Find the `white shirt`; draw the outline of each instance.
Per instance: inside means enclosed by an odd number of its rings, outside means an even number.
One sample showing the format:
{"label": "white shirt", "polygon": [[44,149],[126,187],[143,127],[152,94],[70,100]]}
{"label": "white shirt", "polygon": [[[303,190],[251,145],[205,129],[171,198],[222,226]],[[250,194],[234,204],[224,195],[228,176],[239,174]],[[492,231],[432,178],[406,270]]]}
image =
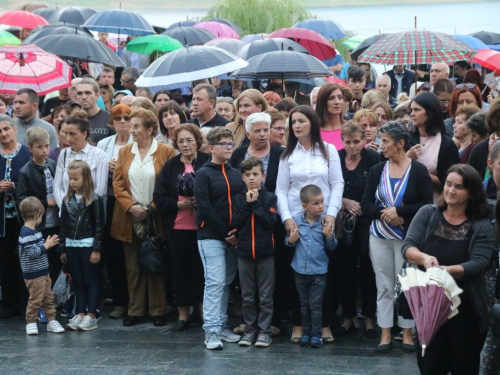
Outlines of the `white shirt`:
{"label": "white shirt", "polygon": [[397,74],[395,71],[394,74],[395,78],[398,84],[397,88],[396,97],[397,98],[403,91],[403,84],[402,86],[403,78],[405,73],[404,70],[403,70],[401,74]]}
{"label": "white shirt", "polygon": [[57,204],[60,209],[69,185],[69,178],[67,172],[67,168],[71,161],[76,160],[83,160],[89,164],[94,185],[94,192],[99,196],[104,197],[107,191],[108,175],[108,165],[104,151],[101,150],[87,143],[87,144],[80,152],[74,152],[69,148],[63,149],[59,155],[54,182],[54,196]]}
{"label": "white shirt", "polygon": [[149,150],[143,160],[141,160],[137,143],[133,144],[131,151],[135,155],[130,167],[128,174],[131,189],[131,193],[133,200],[145,206],[150,204],[153,198],[153,194],[155,186],[155,176],[154,159],[151,154],[157,150],[158,146],[158,142],[154,139]]}
{"label": "white shirt", "polygon": [[308,150],[298,143],[292,154],[284,160],[280,160],[277,181],[276,193],[278,200],[278,211],[283,221],[291,218],[303,212],[302,204],[300,198],[300,191],[304,186],[312,184],[318,186],[322,191],[324,198],[326,215],[330,215],[336,217],[338,212],[341,207],[344,184],[339,156],[335,146],[324,142],[329,151],[329,164],[323,157],[319,148],[317,146],[313,154],[312,149]]}

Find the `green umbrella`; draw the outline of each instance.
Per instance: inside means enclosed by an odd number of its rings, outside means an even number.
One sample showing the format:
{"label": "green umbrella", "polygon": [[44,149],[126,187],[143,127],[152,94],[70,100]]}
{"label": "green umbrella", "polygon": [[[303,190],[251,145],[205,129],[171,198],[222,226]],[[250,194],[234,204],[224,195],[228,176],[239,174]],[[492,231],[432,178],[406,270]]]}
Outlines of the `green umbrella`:
{"label": "green umbrella", "polygon": [[356,35],[343,41],[342,44],[343,45],[348,48],[348,49],[353,50],[363,41],[367,38],[366,36]]}
{"label": "green umbrella", "polygon": [[148,36],[139,37],[135,38],[127,44],[126,49],[133,52],[137,52],[143,54],[150,54],[154,52],[170,52],[184,47],[181,42],[166,35],[146,35]]}
{"label": "green umbrella", "polygon": [[0,31],[0,46],[7,45],[20,45],[21,43],[21,41],[15,36],[14,35],[7,31]]}

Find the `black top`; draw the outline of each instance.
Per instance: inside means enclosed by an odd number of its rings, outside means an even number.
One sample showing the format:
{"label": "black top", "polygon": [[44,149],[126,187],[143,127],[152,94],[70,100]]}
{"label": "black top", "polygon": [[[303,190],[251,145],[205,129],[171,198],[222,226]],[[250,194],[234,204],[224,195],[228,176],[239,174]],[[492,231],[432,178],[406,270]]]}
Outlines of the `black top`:
{"label": "black top", "polygon": [[356,168],[351,171],[347,169],[345,161],[347,153],[345,149],[339,150],[339,155],[344,183],[344,187],[343,198],[351,199],[357,202],[361,202],[368,175],[372,166],[378,164],[380,161],[380,155],[375,151],[364,147],[361,152],[361,159]]}
{"label": "black top", "polygon": [[489,138],[477,144],[473,149],[468,159],[467,163],[475,169],[477,170],[482,180],[484,179],[485,174],[487,166],[487,162],[489,151]]}
{"label": "black top", "polygon": [[40,117],[45,117],[51,114],[55,108],[64,104],[70,101],[70,99],[66,100],[62,100],[58,97],[54,97],[45,101],[43,105],[41,110]]}
{"label": "black top", "polygon": [[214,128],[215,127],[224,126],[231,122],[226,118],[222,116],[218,113],[216,112],[215,116],[212,119],[201,125],[199,121],[196,117],[188,121],[200,127]]}
{"label": "black top", "polygon": [[103,139],[116,133],[113,129],[109,127],[110,119],[110,113],[102,109],[100,109],[97,114],[88,118],[90,125],[90,130],[92,141],[96,144]]}

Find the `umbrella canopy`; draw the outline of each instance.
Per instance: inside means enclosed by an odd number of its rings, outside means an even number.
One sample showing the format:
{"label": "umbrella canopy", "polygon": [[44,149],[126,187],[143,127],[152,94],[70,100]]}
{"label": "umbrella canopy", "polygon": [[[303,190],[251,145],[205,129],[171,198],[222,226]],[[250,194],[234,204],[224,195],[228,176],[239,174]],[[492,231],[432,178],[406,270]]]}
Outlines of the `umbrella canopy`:
{"label": "umbrella canopy", "polygon": [[258,40],[263,40],[267,38],[269,34],[261,33],[259,34],[249,34],[242,37],[241,40],[242,41],[246,43],[251,43]]}
{"label": "umbrella canopy", "polygon": [[463,42],[475,50],[488,49],[488,46],[483,42],[481,40],[469,35],[465,35],[453,34],[452,37]]}
{"label": "umbrella canopy", "polygon": [[216,47],[226,50],[235,55],[238,55],[238,53],[246,44],[243,42],[237,39],[225,38],[217,38],[205,43],[205,46],[209,46]]}
{"label": "umbrella canopy", "polygon": [[[118,67],[126,67],[126,66],[119,56],[104,44],[94,39],[84,35],[76,34],[68,34],[61,38],[60,35],[47,35],[36,40],[36,45],[42,49],[63,58],[70,59],[77,59],[82,61],[102,63],[108,65]],[[74,47],[78,45],[78,49]]]}
{"label": "umbrella canopy", "polygon": [[22,10],[17,11],[12,11],[4,13],[0,16],[0,24],[2,24],[21,27],[27,29],[33,29],[39,26],[48,24],[48,21],[42,17],[36,14]]}
{"label": "umbrella canopy", "polygon": [[39,2],[34,2],[32,3],[26,3],[17,7],[16,10],[24,10],[29,12],[33,12],[35,10],[40,8],[49,7],[49,5],[45,3]]}
{"label": "umbrella canopy", "polygon": [[224,37],[229,38],[240,39],[238,33],[228,25],[216,22],[200,22],[193,26],[195,28],[205,29],[218,37]]}
{"label": "umbrella canopy", "polygon": [[496,72],[500,71],[500,52],[493,50],[481,50],[474,56],[473,61],[478,63],[482,66]]}
{"label": "umbrella canopy", "polygon": [[474,33],[470,34],[472,36],[480,40],[486,44],[491,44],[495,45],[496,44],[500,44],[500,34],[492,32],[484,31]]}
{"label": "umbrella canopy", "polygon": [[234,30],[239,34],[243,34],[243,30],[235,23],[229,20],[222,18],[212,18],[204,20],[204,22],[215,22],[219,23],[224,24],[230,27]]}
{"label": "umbrella canopy", "polygon": [[54,7],[44,8],[40,8],[32,12],[39,15],[44,18],[51,24],[59,22],[65,22],[74,24],[81,25],[89,18],[97,12],[92,9],[85,7],[73,6],[63,8]]}
{"label": "umbrella canopy", "polygon": [[356,35],[349,38],[342,42],[342,46],[343,45],[349,49],[353,50],[361,44],[367,37],[359,35]]}
{"label": "umbrella canopy", "polygon": [[0,46],[7,45],[20,45],[21,43],[21,41],[15,36],[7,31],[0,31]]}
{"label": "umbrella canopy", "polygon": [[36,40],[45,36],[50,35],[54,35],[77,34],[93,38],[92,34],[87,30],[80,26],[72,24],[56,23],[54,24],[40,26],[34,29],[30,34],[24,41],[24,44],[36,44]]}
{"label": "umbrella canopy", "polygon": [[113,9],[107,10],[99,11],[88,19],[83,25],[85,27],[91,30],[103,32],[132,35],[146,35],[155,34],[155,32],[151,25],[140,15],[124,9]]}
{"label": "umbrella canopy", "polygon": [[275,38],[279,37],[292,39],[309,51],[311,55],[321,60],[328,60],[336,55],[335,49],[325,37],[313,31],[307,29],[291,28],[284,28],[269,34],[268,38]]}
{"label": "umbrella canopy", "polygon": [[253,57],[264,53],[283,50],[293,51],[310,54],[308,50],[292,40],[284,38],[272,38],[274,39],[259,40],[255,41],[250,44],[245,45],[238,54],[238,56],[245,60],[247,60]]}
{"label": "umbrella canopy", "polygon": [[143,86],[147,87],[193,81],[212,77],[237,70],[248,65],[248,63],[226,51],[216,47],[194,46],[177,50],[161,57],[148,67],[139,78],[135,84],[139,87]]}
{"label": "umbrella canopy", "polygon": [[276,51],[255,56],[248,60],[248,66],[233,73],[232,76],[239,78],[264,79],[277,78],[285,79],[296,78],[308,79],[316,77],[325,77],[331,75],[332,73],[327,66],[315,57],[303,53],[292,51]]}
{"label": "umbrella canopy", "polygon": [[311,19],[309,20],[301,21],[292,26],[292,28],[298,28],[307,29],[315,32],[330,40],[336,40],[344,38],[346,35],[342,28],[332,21],[329,20]]}
{"label": "umbrella canopy", "polygon": [[401,288],[404,292],[414,319],[418,334],[419,341],[422,348],[422,356],[424,356],[426,347],[430,342],[441,326],[449,319],[458,314],[458,307],[461,303],[459,295],[463,292],[457,285],[454,279],[447,271],[437,267],[431,267],[425,272],[415,268],[406,268],[406,276],[397,275],[401,283]]}
{"label": "umbrella canopy", "polygon": [[366,38],[355,48],[351,54],[351,58],[356,61],[363,52],[376,42],[390,34],[376,34],[376,35]]}
{"label": "umbrella canopy", "polygon": [[149,35],[147,36],[135,38],[128,43],[126,49],[133,52],[137,52],[143,54],[148,54],[152,53],[156,51],[166,52],[170,52],[178,49],[183,48],[183,45],[177,40],[166,35]]}
{"label": "umbrella canopy", "polygon": [[52,54],[48,53],[33,45],[22,45],[18,46],[6,46],[0,47],[0,92],[15,94],[20,88],[31,88],[39,95],[44,95],[57,90],[71,86],[72,73],[72,69],[68,64],[58,57]]}
{"label": "umbrella canopy", "polygon": [[418,30],[412,30],[412,31],[396,33],[381,39],[370,47],[359,57],[358,62],[363,62],[373,64],[387,64],[391,65],[400,64],[420,64],[425,63],[429,64],[443,62],[445,63],[463,60],[470,60],[476,53],[476,51],[464,43],[455,39],[449,35],[442,33]]}
{"label": "umbrella canopy", "polygon": [[500,51],[500,45],[487,45],[488,48],[496,51]]}
{"label": "umbrella canopy", "polygon": [[182,21],[171,24],[166,30],[166,31],[174,29],[180,27],[191,27],[197,24],[197,22],[192,20],[184,20],[186,21]]}
{"label": "umbrella canopy", "polygon": [[201,29],[192,27],[182,27],[182,26],[163,32],[162,35],[167,35],[181,42],[182,44],[187,46],[200,45],[204,44],[209,41],[216,38],[216,36],[205,29]]}

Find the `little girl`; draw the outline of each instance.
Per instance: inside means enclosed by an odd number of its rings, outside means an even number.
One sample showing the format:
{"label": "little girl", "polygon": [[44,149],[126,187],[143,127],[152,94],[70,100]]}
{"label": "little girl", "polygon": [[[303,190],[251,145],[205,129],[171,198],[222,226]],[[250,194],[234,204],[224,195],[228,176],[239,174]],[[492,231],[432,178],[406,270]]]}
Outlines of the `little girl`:
{"label": "little girl", "polygon": [[[60,242],[61,260],[64,264],[67,260],[75,287],[76,305],[76,314],[67,324],[67,329],[85,331],[97,329],[97,320],[95,316],[99,301],[98,265],[104,237],[104,208],[102,198],[95,194],[90,167],[85,161],[75,160],[68,165],[67,171],[69,179],[69,187],[61,207],[60,230]],[[87,307],[87,315],[84,314]]]}

